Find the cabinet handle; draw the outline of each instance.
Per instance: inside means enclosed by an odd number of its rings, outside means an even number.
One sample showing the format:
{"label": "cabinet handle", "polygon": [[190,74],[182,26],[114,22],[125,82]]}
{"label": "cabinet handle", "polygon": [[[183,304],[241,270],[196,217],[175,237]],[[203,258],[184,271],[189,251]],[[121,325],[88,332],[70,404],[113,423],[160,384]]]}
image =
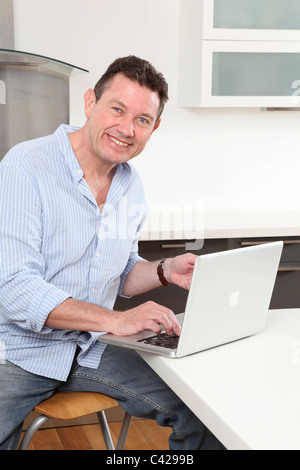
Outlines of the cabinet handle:
{"label": "cabinet handle", "polygon": [[[268,241],[270,240],[266,241],[256,241],[250,242],[252,241],[241,242],[241,246],[245,246],[244,247],[248,246],[252,246],[269,243],[272,243],[272,241]],[[285,240],[287,241],[283,241],[284,246],[285,245],[289,245],[300,244],[300,240]]]}
{"label": "cabinet handle", "polygon": [[183,244],[162,244],[161,247],[163,249],[168,249],[183,248],[185,249],[186,248],[186,244],[185,243]]}
{"label": "cabinet handle", "polygon": [[278,272],[293,272],[300,271],[300,265],[295,263],[281,263],[279,267]]}

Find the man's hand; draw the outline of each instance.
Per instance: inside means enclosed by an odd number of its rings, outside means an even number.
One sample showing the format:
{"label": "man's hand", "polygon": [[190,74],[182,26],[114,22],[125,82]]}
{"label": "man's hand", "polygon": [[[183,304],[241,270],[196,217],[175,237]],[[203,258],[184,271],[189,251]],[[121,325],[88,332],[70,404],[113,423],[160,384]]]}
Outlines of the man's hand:
{"label": "man's hand", "polygon": [[[162,326],[168,334],[180,335],[180,326],[174,314],[170,309],[150,301],[143,304],[135,308],[122,312],[112,311],[90,303],[81,302],[71,298],[68,298],[52,311],[49,315],[45,324],[47,327],[59,329],[89,331],[105,331],[119,335],[124,336],[137,333],[146,329],[159,334]],[[138,294],[161,285],[157,275],[157,266],[159,262],[141,262],[137,263],[128,276],[130,282],[127,281],[127,287],[124,293],[129,296]],[[165,260],[164,267],[164,275],[168,281],[188,290],[190,286],[195,263],[197,256],[190,254],[186,254],[173,258],[169,258]]]}
{"label": "man's hand", "polygon": [[161,334],[161,327],[163,327],[169,335],[173,334],[180,335],[180,326],[175,315],[171,310],[152,301],[149,301],[135,308],[122,312],[113,312],[110,332],[120,336],[125,336],[137,333],[144,330],[151,330],[157,334]]}
{"label": "man's hand", "polygon": [[161,331],[162,326],[168,334],[180,335],[180,326],[173,312],[169,309],[154,302],[149,301],[135,308],[122,312],[109,310],[90,303],[86,303],[69,298],[67,299],[50,313],[46,321],[45,325],[50,328],[54,328],[72,330],[102,332],[107,332],[122,336],[134,334],[144,330],[149,330],[154,331],[158,335]]}
{"label": "man's hand", "polygon": [[[161,331],[161,326],[165,329],[167,334],[180,334],[180,326],[173,312],[165,307],[150,301],[135,308],[122,312],[113,312],[111,317],[110,332],[117,335],[124,336],[134,334],[144,330],[149,330],[154,331],[158,335]],[[157,275],[157,266],[159,262],[146,262],[140,261],[132,270],[129,274],[123,289],[123,293],[129,296],[141,293],[161,285]],[[190,289],[192,277],[197,256],[189,253],[175,257],[166,259],[164,263],[164,275],[167,281],[188,290]]]}
{"label": "man's hand", "polygon": [[197,257],[198,256],[188,253],[187,254],[171,258],[166,259],[164,263],[164,275],[167,281],[171,283],[175,284],[187,290],[191,289],[190,288],[194,267]]}
{"label": "man's hand", "polygon": [[[167,334],[180,334],[180,326],[173,312],[165,307],[150,301],[135,308],[122,312],[114,312],[114,319],[111,333],[123,336],[134,334],[144,330],[149,330],[154,331],[158,335],[161,331],[161,327],[165,328]],[[192,277],[197,256],[189,253],[188,254],[166,259],[164,263],[164,275],[168,282],[175,284],[187,290],[191,289],[190,288]],[[156,274],[156,269],[157,263],[152,264]]]}

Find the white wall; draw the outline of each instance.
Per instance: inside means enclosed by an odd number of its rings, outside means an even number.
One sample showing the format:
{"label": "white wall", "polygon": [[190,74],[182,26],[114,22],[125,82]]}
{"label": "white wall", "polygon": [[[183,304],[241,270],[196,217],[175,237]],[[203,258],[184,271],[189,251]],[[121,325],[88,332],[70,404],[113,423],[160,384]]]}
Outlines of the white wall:
{"label": "white wall", "polygon": [[84,121],[82,97],[86,89],[93,86],[110,63],[117,57],[134,54],[150,60],[166,77],[170,86],[170,101],[164,114],[164,120],[159,130],[154,133],[146,151],[134,162],[144,179],[147,197],[150,203],[201,203],[223,209],[229,206],[248,209],[299,206],[300,200],[299,170],[300,132],[300,112],[262,112],[257,109],[206,109],[182,109],[177,106],[177,59],[179,0],[14,0],[15,10],[15,49],[45,55],[89,69],[91,74],[74,76],[71,83],[71,124],[81,125]]}

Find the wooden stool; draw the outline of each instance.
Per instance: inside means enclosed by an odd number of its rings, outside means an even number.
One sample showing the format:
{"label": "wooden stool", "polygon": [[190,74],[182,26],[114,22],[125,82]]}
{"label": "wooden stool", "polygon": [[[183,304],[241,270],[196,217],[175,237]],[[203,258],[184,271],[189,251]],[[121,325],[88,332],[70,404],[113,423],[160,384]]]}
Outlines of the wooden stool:
{"label": "wooden stool", "polygon": [[[33,411],[40,413],[40,414],[27,429],[18,450],[26,450],[28,447],[35,433],[40,427],[44,423],[51,418],[59,420],[68,420],[77,418],[91,414],[96,412],[107,450],[114,450],[114,447],[104,410],[118,406],[118,403],[112,398],[99,393],[85,392],[57,392],[51,397],[40,403]],[[132,418],[126,411],[123,421],[116,449],[120,450],[124,449],[125,444]]]}

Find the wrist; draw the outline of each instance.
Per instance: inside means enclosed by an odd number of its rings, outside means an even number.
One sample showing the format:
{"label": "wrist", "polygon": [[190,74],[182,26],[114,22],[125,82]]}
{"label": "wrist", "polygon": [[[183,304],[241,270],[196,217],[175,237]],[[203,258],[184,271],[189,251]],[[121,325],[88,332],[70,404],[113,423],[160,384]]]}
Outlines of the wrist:
{"label": "wrist", "polygon": [[171,260],[167,258],[165,258],[159,262],[157,269],[157,273],[160,283],[164,286],[168,286],[171,281],[170,276],[170,262]]}

